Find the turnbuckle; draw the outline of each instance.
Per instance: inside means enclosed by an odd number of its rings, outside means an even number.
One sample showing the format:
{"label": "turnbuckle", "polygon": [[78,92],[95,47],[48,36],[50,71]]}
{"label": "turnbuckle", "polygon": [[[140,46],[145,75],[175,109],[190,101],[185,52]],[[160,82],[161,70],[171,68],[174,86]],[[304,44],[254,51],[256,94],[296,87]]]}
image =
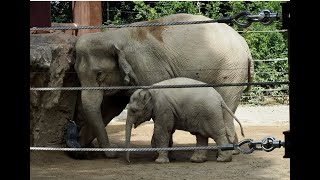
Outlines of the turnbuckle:
{"label": "turnbuckle", "polygon": [[[245,28],[249,27],[252,23],[253,22],[259,22],[264,25],[269,25],[275,21],[276,20],[280,20],[280,15],[279,17],[278,13],[271,13],[271,11],[267,9],[263,9],[265,10],[261,10],[259,14],[255,15],[251,15],[249,12],[245,11],[239,13],[232,18],[235,24],[241,27]],[[245,22],[241,22],[237,19],[241,18],[242,16],[245,20]]]}
{"label": "turnbuckle", "polygon": [[[267,152],[273,151],[276,148],[280,148],[282,145],[284,148],[284,142],[279,141],[281,140],[277,140],[273,137],[269,136],[267,137],[260,141],[255,141],[251,139],[245,139],[239,142],[235,147],[237,149],[242,153],[245,154],[249,154],[253,152],[255,150],[263,150]],[[244,147],[247,143],[248,147]]]}

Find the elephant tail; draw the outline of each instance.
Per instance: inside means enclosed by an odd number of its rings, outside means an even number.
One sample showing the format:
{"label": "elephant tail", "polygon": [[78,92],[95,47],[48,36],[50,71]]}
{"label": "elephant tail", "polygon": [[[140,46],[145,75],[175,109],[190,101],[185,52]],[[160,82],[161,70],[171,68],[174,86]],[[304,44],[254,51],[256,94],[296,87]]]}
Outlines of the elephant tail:
{"label": "elephant tail", "polygon": [[[247,49],[248,57],[248,83],[249,83],[253,82],[254,76],[254,64],[252,56],[250,52],[249,48]],[[245,88],[244,92],[248,92],[251,88],[251,87],[249,84],[246,89]]]}
{"label": "elephant tail", "polygon": [[242,136],[245,137],[242,125],[240,122],[240,121],[233,113],[230,109],[223,100],[222,102],[222,107],[226,109],[230,114],[238,123],[240,125],[241,133]]}

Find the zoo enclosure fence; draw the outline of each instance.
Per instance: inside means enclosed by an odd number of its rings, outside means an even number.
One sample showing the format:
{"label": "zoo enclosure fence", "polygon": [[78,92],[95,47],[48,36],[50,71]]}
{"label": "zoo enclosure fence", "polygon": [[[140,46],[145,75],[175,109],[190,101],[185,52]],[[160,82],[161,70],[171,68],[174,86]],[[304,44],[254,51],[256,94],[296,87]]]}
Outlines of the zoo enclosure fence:
{"label": "zoo enclosure fence", "polygon": [[[250,26],[254,22],[260,22],[261,24],[268,25],[272,23],[273,21],[282,19],[278,13],[272,13],[268,10],[263,10],[257,15],[252,15],[247,12],[241,12],[233,16],[229,17],[223,17],[217,20],[197,21],[193,21],[161,23],[128,24],[120,25],[108,25],[94,26],[90,26],[50,27],[44,27],[40,28],[34,27],[29,30],[59,30],[82,29],[112,28],[137,27],[159,26],[195,24],[212,23],[216,22],[221,23],[235,23],[237,26],[245,28]],[[271,151],[275,148],[279,148],[284,145],[284,143],[272,137],[267,137],[260,141],[255,141],[251,139],[246,139],[241,141],[237,144],[231,144],[222,146],[212,147],[181,147],[158,149],[160,148],[89,148],[61,148],[39,147],[30,147],[30,150],[49,150],[72,151],[145,151],[168,150],[183,150],[206,149],[217,149],[226,150],[237,149],[241,152],[245,154],[251,153],[255,150]],[[103,90],[126,89],[132,89],[177,88],[184,88],[211,87],[234,86],[260,85],[289,84],[288,80],[283,82],[268,82],[246,83],[212,84],[204,84],[182,85],[178,85],[146,86],[131,86],[97,87],[30,87],[30,91],[42,91],[65,90]],[[286,32],[286,30],[278,30],[274,31],[238,31],[241,32],[252,32],[263,33],[282,32]],[[244,150],[239,147],[243,145],[248,143],[249,151]],[[286,60],[284,59],[278,59],[276,60],[260,60],[261,62],[266,61],[275,61]],[[241,22],[237,20],[242,17],[247,21]]]}

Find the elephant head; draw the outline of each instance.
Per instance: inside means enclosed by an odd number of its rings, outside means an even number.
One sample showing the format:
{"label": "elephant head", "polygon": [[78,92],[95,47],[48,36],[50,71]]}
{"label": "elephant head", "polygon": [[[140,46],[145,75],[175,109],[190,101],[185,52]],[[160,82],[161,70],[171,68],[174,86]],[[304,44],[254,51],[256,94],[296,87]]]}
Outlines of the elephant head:
{"label": "elephant head", "polygon": [[[124,43],[126,36],[119,31],[118,33],[113,32],[103,33],[94,33],[81,36],[76,43],[76,59],[75,68],[82,86],[86,87],[95,86],[114,86],[135,85],[139,83],[133,71],[131,66],[127,61],[128,56],[124,52]],[[104,91],[100,90],[94,91],[82,90],[81,95],[82,105],[84,114],[87,119],[85,126],[80,129],[80,143],[82,147],[87,146],[96,136],[100,147],[111,147],[105,129],[106,124],[110,122],[112,118],[118,115],[124,108],[128,102],[129,97],[117,98],[117,101],[113,101],[113,96],[121,91],[117,90]],[[102,110],[107,115],[102,118]],[[106,152],[107,157],[111,157],[114,155],[108,155],[108,152]],[[106,95],[108,100],[103,101]]]}
{"label": "elephant head", "polygon": [[[129,147],[131,136],[131,132],[133,124],[135,129],[137,127],[141,124],[146,121],[150,120],[152,117],[153,106],[151,93],[147,90],[138,90],[133,93],[133,94],[130,99],[130,101],[128,105],[128,111],[126,125],[126,147]],[[130,153],[127,150],[126,157],[127,161],[130,162],[129,157]]]}
{"label": "elephant head", "polygon": [[[123,41],[128,41],[123,37],[118,37],[122,33],[114,34],[110,33],[110,36],[104,36],[104,34],[97,33],[95,34],[85,35],[79,38],[76,44],[76,58],[75,69],[77,72],[82,86],[90,84],[93,85],[95,84],[101,86],[108,85],[106,86],[115,85],[138,85],[138,80],[132,69],[131,65],[127,61],[128,54],[125,54],[124,50]],[[100,41],[104,41],[103,43]]]}

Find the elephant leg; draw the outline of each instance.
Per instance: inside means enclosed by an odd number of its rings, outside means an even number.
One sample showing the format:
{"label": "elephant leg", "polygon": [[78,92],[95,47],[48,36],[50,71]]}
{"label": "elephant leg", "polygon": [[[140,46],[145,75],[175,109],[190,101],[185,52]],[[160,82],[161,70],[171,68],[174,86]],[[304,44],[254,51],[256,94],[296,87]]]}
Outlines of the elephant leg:
{"label": "elephant leg", "polygon": [[[224,110],[224,117],[227,117],[227,124],[228,122],[227,126],[230,127],[231,127],[231,131],[234,132],[234,137],[232,142],[229,143],[238,144],[239,141],[237,133],[236,134],[234,123],[235,123],[233,119],[229,113],[226,113]],[[240,95],[236,97],[233,103],[233,106],[229,105],[232,107],[231,109],[233,113],[235,113],[236,109],[238,106],[239,105],[241,96]],[[233,151],[233,155],[237,155],[240,154],[240,151],[236,149],[234,150]]]}
{"label": "elephant leg", "polygon": [[[207,150],[195,150],[191,158],[190,157],[191,162],[194,162],[199,163],[207,161]],[[208,146],[208,138],[205,137],[199,134],[197,134],[196,137],[197,142],[197,146]]]}
{"label": "elephant leg", "polygon": [[[232,161],[232,151],[228,150],[229,151],[221,151],[219,148],[218,153],[217,161],[220,162],[228,162]],[[229,142],[226,136],[220,136],[216,138],[214,138],[214,139],[217,145],[219,146],[224,145],[229,143]]]}
{"label": "elephant leg", "polygon": [[88,124],[85,124],[81,129],[79,135],[79,139],[81,147],[85,147],[90,146],[91,143],[95,137],[94,132],[93,134],[93,129],[88,126]]}
{"label": "elephant leg", "polygon": [[[102,103],[101,104],[101,114],[103,119],[103,123],[99,123],[103,128],[103,130],[105,134],[105,140],[104,144],[101,145],[98,138],[98,140],[99,146],[102,147],[106,148],[110,147],[110,145],[107,133],[105,126],[116,116],[120,114],[125,107],[129,100],[129,97],[125,96],[112,96],[114,97],[105,96]],[[94,127],[90,125],[90,121],[84,125],[80,131],[80,143],[81,147],[85,147],[89,145],[96,137],[98,137],[96,133],[93,132],[95,132],[95,128],[91,128]],[[116,152],[105,152],[106,157],[111,158],[113,158],[117,157]]]}
{"label": "elephant leg", "polygon": [[[88,144],[92,141],[94,137],[97,137],[97,140],[100,148],[109,148],[110,146],[107,133],[105,129],[105,127],[101,114],[101,105],[103,98],[103,91],[95,91],[83,90],[81,93],[81,97],[83,109],[86,119],[86,125],[87,127],[82,130],[80,130],[80,142],[82,142],[82,145],[87,144]],[[82,140],[90,140],[89,142],[85,142]],[[90,132],[91,132],[91,136],[92,138],[86,136],[90,136]],[[87,134],[84,133],[89,133]]]}
{"label": "elephant leg", "polygon": [[[240,152],[238,149],[235,149],[232,151],[233,155],[237,155],[241,153]],[[240,141],[238,141],[238,137],[236,133],[235,136],[234,144],[236,144]]]}
{"label": "elephant leg", "polygon": [[[174,129],[171,133],[169,132],[170,135],[169,140],[169,147],[172,147],[173,145],[173,134],[175,131]],[[169,151],[168,154],[170,161],[173,161],[177,159],[174,157],[174,151]]]}
{"label": "elephant leg", "polygon": [[151,140],[151,144],[152,148],[156,148],[157,147],[156,144],[155,135],[154,133]]}
{"label": "elephant leg", "polygon": [[[243,88],[241,87],[223,87],[219,88],[216,88],[216,90],[220,93],[228,107],[230,108],[234,114],[240,102],[240,99],[243,92]],[[225,119],[227,131],[227,135],[229,140],[229,143],[237,144],[238,142],[238,137],[236,132],[234,122],[235,124],[233,117],[225,110],[223,110],[223,118]],[[233,154],[238,154],[241,153],[237,150],[233,150]]]}
{"label": "elephant leg", "polygon": [[[151,142],[151,145],[154,149],[156,146],[155,139],[154,138],[154,134],[153,134]],[[173,137],[172,139],[173,134],[173,132],[170,136],[169,143],[169,147],[172,147],[173,143]]]}
{"label": "elephant leg", "polygon": [[[156,147],[168,147],[169,145],[169,140],[171,135],[172,134],[167,132],[166,128],[165,128],[160,125],[155,125],[154,132],[154,139]],[[154,161],[157,163],[168,163],[170,162],[168,156],[168,151],[158,151],[158,156],[156,160]]]}
{"label": "elephant leg", "polygon": [[[156,147],[155,135],[153,134],[151,142],[151,146],[152,148],[156,148],[157,146]],[[169,151],[168,154],[169,159],[175,161],[173,160],[177,160],[176,159],[173,154],[175,153],[173,151]],[[172,138],[174,131],[173,131],[170,136],[169,143],[169,147],[172,147],[173,143],[173,138]],[[155,159],[158,157],[153,158]]]}

